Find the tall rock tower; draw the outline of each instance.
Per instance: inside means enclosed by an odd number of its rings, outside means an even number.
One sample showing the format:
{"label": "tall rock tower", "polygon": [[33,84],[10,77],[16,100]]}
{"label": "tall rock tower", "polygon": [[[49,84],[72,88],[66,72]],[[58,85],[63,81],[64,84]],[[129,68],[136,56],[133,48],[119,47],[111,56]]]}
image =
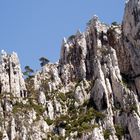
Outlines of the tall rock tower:
{"label": "tall rock tower", "polygon": [[17,55],[14,51],[12,54],[8,54],[4,51],[2,50],[0,58],[0,91],[1,95],[3,93],[9,93],[13,95],[15,97],[23,97],[27,96],[25,84],[23,77],[23,76],[20,66],[19,60]]}

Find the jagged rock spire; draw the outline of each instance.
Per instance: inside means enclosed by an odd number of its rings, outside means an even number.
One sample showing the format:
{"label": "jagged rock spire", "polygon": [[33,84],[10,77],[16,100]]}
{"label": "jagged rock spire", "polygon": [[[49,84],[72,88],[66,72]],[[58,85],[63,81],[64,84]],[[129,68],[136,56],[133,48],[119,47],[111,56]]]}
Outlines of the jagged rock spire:
{"label": "jagged rock spire", "polygon": [[8,54],[3,50],[2,49],[1,54],[2,54],[0,60],[1,60],[0,67],[0,90],[1,90],[0,92],[1,94],[7,92],[7,93],[11,93],[14,97],[22,97],[27,96],[26,93],[26,89],[24,80],[19,61],[17,54],[18,53],[13,52],[12,54]]}
{"label": "jagged rock spire", "polygon": [[61,55],[59,63],[45,65],[40,71],[37,71],[33,78],[26,79],[28,88],[31,92],[31,96],[20,100],[22,104],[17,97],[26,97],[26,89],[19,62],[18,57],[16,53],[8,54],[2,51],[0,67],[0,88],[1,94],[4,92],[10,92],[16,98],[13,102],[13,98],[2,98],[0,95],[0,139],[3,134],[3,140],[23,139],[24,140],[30,139],[34,140],[51,139],[62,139],[93,140],[102,140],[106,139],[113,140],[140,140],[140,65],[139,28],[140,24],[139,19],[139,9],[140,5],[138,0],[129,0],[126,7],[123,23],[123,31],[120,25],[112,26],[108,26],[99,21],[98,17],[94,16],[91,20],[85,33],[78,32],[67,39],[63,39],[62,44]]}
{"label": "jagged rock spire", "polygon": [[62,41],[62,44],[66,44],[67,43],[67,39],[64,37]]}

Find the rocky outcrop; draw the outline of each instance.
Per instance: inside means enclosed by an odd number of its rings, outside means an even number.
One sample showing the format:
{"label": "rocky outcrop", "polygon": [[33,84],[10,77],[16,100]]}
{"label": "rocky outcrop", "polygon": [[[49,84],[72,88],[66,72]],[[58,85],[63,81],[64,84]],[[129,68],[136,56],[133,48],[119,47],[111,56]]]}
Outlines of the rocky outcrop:
{"label": "rocky outcrop", "polygon": [[138,0],[133,1],[131,0],[129,1],[128,1],[126,5],[124,17],[123,22],[123,31],[124,45],[127,50],[128,53],[130,57],[129,58],[131,70],[131,75],[130,75],[135,82],[136,88],[139,95],[140,95],[139,83],[140,81],[139,75],[140,73],[140,55],[139,51],[140,45],[139,35],[140,27],[140,21],[139,23],[140,17],[139,10],[140,10],[139,6],[140,4]]}
{"label": "rocky outcrop", "polygon": [[4,51],[1,52],[0,61],[0,93],[10,93],[15,97],[27,97],[26,89],[25,84],[23,77],[23,76],[20,66],[19,60],[17,55],[14,51],[11,55],[8,54]]}
{"label": "rocky outcrop", "polygon": [[68,39],[64,38],[62,44],[61,52],[59,62],[54,64],[50,63],[43,66],[41,70],[36,72],[33,76],[29,76],[24,81],[22,74],[18,58],[16,53],[8,54],[6,52],[2,51],[0,62],[0,116],[0,139],[5,140],[13,140],[18,139],[25,140],[32,139],[43,140],[47,139],[51,140],[55,139],[78,140],[140,140],[140,78],[139,76],[140,72],[139,64],[140,56],[139,25],[140,11],[139,13],[140,2],[137,0],[127,0],[126,5],[125,12],[122,25],[113,24],[111,25],[107,25],[101,22],[97,16],[95,16],[88,22],[86,30],[83,34],[79,31],[74,35],[70,36]]}

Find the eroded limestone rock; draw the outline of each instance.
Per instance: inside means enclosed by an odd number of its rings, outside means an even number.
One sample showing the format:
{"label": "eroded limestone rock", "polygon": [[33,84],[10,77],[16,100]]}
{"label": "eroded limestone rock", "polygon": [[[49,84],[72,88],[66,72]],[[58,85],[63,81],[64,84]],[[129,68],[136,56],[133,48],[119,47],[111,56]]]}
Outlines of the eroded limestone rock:
{"label": "eroded limestone rock", "polygon": [[[101,22],[97,16],[95,16],[88,22],[86,31],[82,34],[79,30],[75,35],[70,36],[68,39],[64,38],[62,44],[60,58],[59,62],[54,64],[50,63],[43,66],[41,70],[36,72],[33,77],[29,77],[26,80],[26,86],[22,74],[18,57],[16,53],[8,54],[3,50],[0,59],[0,116],[0,137],[3,140],[11,140],[18,139],[25,140],[29,139],[34,140],[52,139],[81,140],[102,140],[106,139],[111,140],[140,140],[140,84],[140,40],[139,36],[140,26],[140,4],[139,0],[128,0],[126,3],[125,13],[122,25],[107,25]],[[31,88],[33,90],[26,90],[26,87]],[[26,91],[32,91],[29,93]]]}

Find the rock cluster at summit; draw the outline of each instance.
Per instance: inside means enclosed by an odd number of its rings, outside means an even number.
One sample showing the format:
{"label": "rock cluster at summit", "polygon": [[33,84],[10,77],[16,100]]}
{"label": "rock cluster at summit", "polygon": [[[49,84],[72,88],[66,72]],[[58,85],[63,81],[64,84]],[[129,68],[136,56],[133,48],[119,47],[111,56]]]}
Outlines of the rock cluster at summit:
{"label": "rock cluster at summit", "polygon": [[97,16],[95,16],[88,22],[86,30],[84,33],[78,32],[67,39],[63,39],[62,47],[59,62],[54,64],[50,63],[43,66],[41,70],[36,72],[34,76],[24,79],[20,66],[20,62],[16,53],[8,54],[3,50],[0,57],[0,140],[140,140],[140,0],[128,0],[126,3],[124,17],[121,25],[116,24],[108,25],[101,23]]}

